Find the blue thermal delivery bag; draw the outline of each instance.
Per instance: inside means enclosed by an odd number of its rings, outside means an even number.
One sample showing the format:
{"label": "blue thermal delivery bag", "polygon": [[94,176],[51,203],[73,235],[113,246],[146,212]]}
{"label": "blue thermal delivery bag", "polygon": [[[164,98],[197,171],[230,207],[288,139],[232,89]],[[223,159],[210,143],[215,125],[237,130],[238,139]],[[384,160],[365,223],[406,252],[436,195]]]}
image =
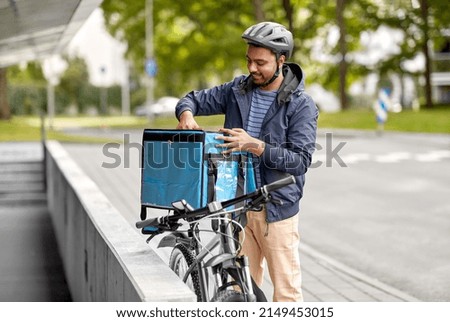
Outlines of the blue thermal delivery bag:
{"label": "blue thermal delivery bag", "polygon": [[216,145],[224,142],[215,138],[223,134],[198,130],[175,130],[145,129],[143,134],[142,147],[141,186],[141,220],[146,218],[147,208],[172,209],[172,202],[184,199],[195,209],[203,207],[213,200],[221,201],[230,199],[256,190],[255,174],[253,166],[251,153],[245,152],[240,152],[229,154],[222,154],[223,148],[218,148]]}

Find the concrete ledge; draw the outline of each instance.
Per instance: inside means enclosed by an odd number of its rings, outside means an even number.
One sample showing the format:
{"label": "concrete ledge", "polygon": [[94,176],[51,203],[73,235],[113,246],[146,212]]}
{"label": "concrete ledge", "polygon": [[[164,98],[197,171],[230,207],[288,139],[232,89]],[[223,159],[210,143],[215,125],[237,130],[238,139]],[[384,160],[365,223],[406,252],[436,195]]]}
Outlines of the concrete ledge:
{"label": "concrete ledge", "polygon": [[46,143],[47,190],[48,204],[60,252],[63,262],[67,281],[74,301],[196,301],[195,294],[183,283],[145,242],[139,232],[131,226],[112,205],[91,179],[86,176],[58,142],[50,141]]}

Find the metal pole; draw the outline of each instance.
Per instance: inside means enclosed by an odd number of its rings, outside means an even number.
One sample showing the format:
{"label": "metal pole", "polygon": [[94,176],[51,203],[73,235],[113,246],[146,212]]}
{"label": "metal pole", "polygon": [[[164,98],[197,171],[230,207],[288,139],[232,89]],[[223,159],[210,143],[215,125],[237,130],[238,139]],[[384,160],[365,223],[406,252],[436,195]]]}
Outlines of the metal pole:
{"label": "metal pole", "polygon": [[129,70],[129,66],[128,62],[126,62],[125,71],[126,76],[125,78],[125,82],[122,84],[121,89],[121,97],[122,115],[125,116],[129,116],[130,114],[130,87]]}
{"label": "metal pole", "polygon": [[129,116],[130,114],[130,90],[128,80],[126,83],[121,86],[121,97],[122,115],[125,116]]}
{"label": "metal pole", "polygon": [[48,124],[49,129],[53,129],[53,121],[55,113],[55,90],[54,86],[50,80],[48,80],[47,87],[47,102]]}
{"label": "metal pole", "polygon": [[[151,59],[154,60],[153,34],[153,0],[146,0],[145,14],[146,18],[146,57],[147,61]],[[154,101],[154,79],[151,75],[147,75],[147,82],[148,80],[147,89],[147,103],[150,104]]]}
{"label": "metal pole", "polygon": [[44,191],[47,191],[47,166],[46,159],[47,161],[46,152],[46,139],[47,137],[45,123],[45,112],[41,110],[40,114],[41,130],[41,143],[43,154],[42,166],[43,170],[43,175]]}
{"label": "metal pole", "polygon": [[102,83],[103,83],[99,90],[100,92],[100,114],[102,115],[106,115],[107,113],[107,104],[108,104],[107,100],[108,96],[107,98],[108,93],[106,83],[106,73],[107,71],[106,66],[102,66],[101,65],[100,70],[102,77]]}

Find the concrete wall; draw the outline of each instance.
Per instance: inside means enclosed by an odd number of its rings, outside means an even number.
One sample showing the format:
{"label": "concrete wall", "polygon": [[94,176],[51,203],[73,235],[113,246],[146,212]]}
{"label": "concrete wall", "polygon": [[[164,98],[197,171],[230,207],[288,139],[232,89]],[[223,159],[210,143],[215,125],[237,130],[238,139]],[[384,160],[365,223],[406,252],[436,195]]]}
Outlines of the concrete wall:
{"label": "concrete wall", "polygon": [[74,301],[195,301],[195,296],[145,242],[141,234],[122,217],[90,178],[86,176],[58,142],[50,141],[46,143],[46,160],[48,204],[56,234],[59,250],[63,261],[67,281]]}

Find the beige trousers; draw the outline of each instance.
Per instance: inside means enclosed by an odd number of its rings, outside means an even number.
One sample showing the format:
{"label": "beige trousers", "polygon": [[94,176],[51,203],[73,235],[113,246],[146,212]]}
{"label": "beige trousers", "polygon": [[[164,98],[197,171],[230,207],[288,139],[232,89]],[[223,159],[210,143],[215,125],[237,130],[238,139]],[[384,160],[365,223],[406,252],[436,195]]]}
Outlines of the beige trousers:
{"label": "beige trousers", "polygon": [[278,222],[270,223],[265,222],[266,215],[265,209],[260,212],[253,212],[251,211],[247,213],[247,225],[245,228],[245,238],[242,251],[249,259],[250,269],[251,275],[258,286],[262,286],[264,274],[264,264],[263,260],[266,259],[269,274],[274,287],[273,302],[298,302],[303,301],[303,297],[301,289],[301,272],[299,254],[298,214],[292,217]]}

